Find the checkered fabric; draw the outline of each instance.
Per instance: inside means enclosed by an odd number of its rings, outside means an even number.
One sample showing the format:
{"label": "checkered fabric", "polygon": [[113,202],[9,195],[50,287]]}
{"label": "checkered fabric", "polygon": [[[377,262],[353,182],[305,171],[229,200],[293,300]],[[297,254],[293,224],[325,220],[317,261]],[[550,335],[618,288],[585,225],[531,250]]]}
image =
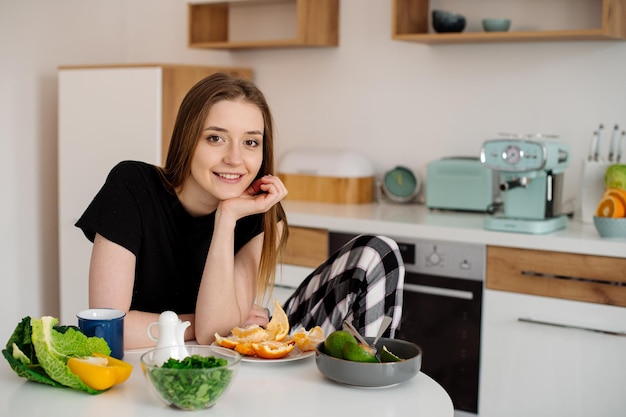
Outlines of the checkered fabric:
{"label": "checkered fabric", "polygon": [[401,320],[405,268],[396,242],[388,237],[369,235],[359,235],[346,244],[331,256],[302,282],[291,297],[287,299],[283,308],[289,317],[292,328],[302,326],[307,329],[318,325],[322,327],[325,336],[342,327],[344,319],[350,321],[361,334],[367,337],[375,337],[384,315],[392,316],[392,323],[385,333],[385,337],[394,337]]}

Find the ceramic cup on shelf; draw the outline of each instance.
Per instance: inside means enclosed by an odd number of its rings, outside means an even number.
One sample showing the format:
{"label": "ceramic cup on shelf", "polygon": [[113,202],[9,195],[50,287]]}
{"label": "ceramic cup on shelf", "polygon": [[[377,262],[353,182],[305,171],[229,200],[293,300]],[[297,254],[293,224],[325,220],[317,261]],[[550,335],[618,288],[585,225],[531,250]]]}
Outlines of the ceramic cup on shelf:
{"label": "ceramic cup on shelf", "polygon": [[77,314],[79,328],[87,337],[101,337],[106,341],[111,350],[111,356],[118,359],[122,359],[124,354],[124,348],[123,333],[125,312],[120,310],[105,308],[86,309]]}
{"label": "ceramic cup on shelf", "polygon": [[511,21],[510,19],[502,18],[487,18],[482,20],[482,24],[484,31],[489,32],[504,32],[508,31],[510,27]]}

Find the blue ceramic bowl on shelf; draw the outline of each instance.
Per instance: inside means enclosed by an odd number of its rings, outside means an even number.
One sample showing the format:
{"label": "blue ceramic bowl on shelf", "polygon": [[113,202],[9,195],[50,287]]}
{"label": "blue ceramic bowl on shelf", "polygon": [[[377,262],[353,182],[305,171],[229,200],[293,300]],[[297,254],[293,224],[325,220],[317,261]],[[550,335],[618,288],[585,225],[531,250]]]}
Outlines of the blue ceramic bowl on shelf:
{"label": "blue ceramic bowl on shelf", "polygon": [[466,23],[465,17],[457,13],[435,9],[431,12],[432,18],[432,25],[434,30],[438,33],[456,33],[461,32],[465,29]]}

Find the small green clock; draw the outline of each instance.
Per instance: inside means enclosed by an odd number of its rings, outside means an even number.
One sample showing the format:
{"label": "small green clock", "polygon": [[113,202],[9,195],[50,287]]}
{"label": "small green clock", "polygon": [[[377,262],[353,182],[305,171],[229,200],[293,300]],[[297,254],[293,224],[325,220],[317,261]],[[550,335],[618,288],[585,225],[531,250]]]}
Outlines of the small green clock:
{"label": "small green clock", "polygon": [[409,168],[402,166],[396,166],[396,167],[386,172],[384,175],[382,186],[383,191],[387,197],[396,202],[408,203],[415,199],[420,190],[420,183],[418,177]]}

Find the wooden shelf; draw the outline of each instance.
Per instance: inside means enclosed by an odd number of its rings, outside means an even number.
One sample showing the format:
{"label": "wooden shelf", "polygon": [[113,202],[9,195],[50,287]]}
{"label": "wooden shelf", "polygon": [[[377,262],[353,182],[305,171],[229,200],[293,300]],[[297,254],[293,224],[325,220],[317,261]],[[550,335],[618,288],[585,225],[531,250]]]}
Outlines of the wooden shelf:
{"label": "wooden shelf", "polygon": [[601,27],[596,28],[557,30],[490,32],[430,33],[430,7],[429,0],[393,0],[392,27],[392,38],[396,40],[417,42],[427,44],[445,44],[515,42],[550,41],[595,40],[626,40],[626,0],[595,0],[601,8]]}
{"label": "wooden shelf", "polygon": [[[190,3],[188,9],[188,44],[190,48],[230,49],[278,48],[295,47],[331,47],[338,46],[339,24],[339,0],[233,0],[207,3]],[[269,9],[277,6],[294,6],[295,13],[294,22],[285,22],[289,24],[295,23],[295,33],[284,38],[274,39],[263,39],[256,33],[248,33],[248,39],[232,39],[231,34],[235,29],[231,19],[235,6],[240,13],[256,14],[259,8]]]}

